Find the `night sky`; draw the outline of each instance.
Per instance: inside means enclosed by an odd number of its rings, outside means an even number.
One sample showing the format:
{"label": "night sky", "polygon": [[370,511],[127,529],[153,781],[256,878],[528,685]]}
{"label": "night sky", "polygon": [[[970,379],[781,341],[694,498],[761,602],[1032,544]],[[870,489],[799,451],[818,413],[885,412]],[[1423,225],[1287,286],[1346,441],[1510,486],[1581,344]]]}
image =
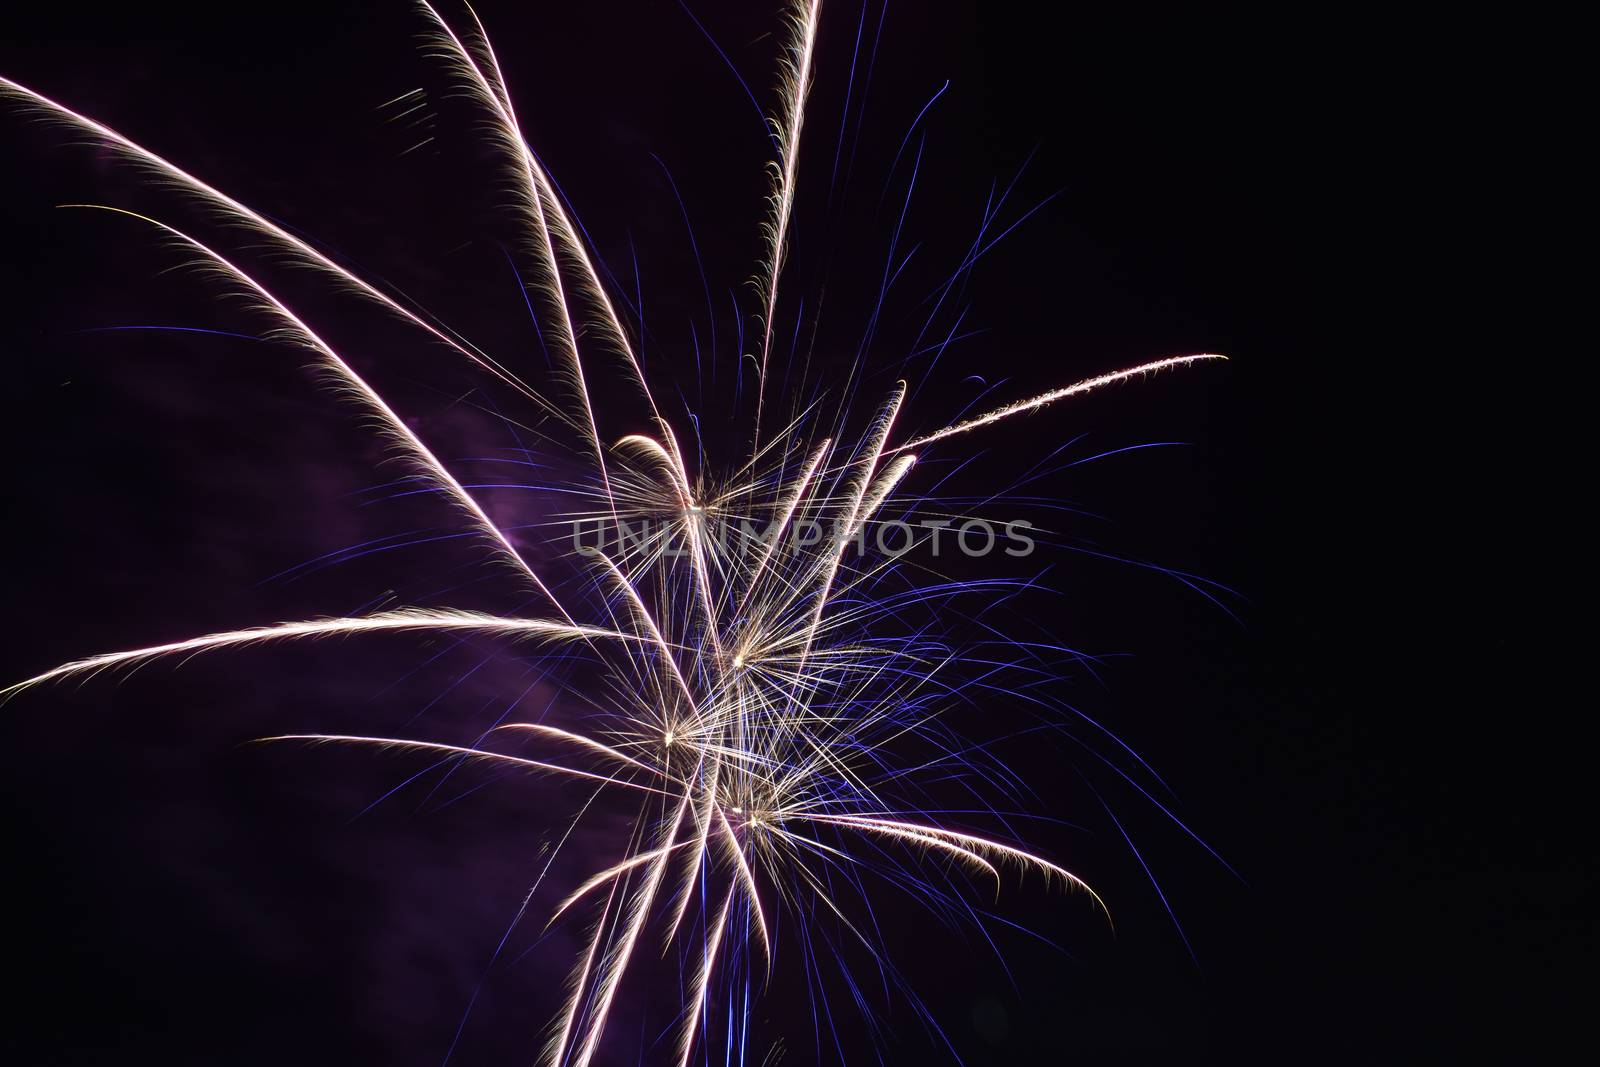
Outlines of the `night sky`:
{"label": "night sky", "polygon": [[[1064,461],[1160,442],[1061,471],[1027,488],[1065,543],[1004,572],[1049,587],[1015,606],[1027,627],[1100,658],[1055,693],[1137,748],[1180,798],[1173,811],[1239,873],[1237,877],[1071,740],[1028,741],[1005,752],[1038,792],[1032,843],[1083,875],[1113,906],[1115,933],[1079,898],[1010,883],[993,911],[1039,936],[997,926],[996,948],[886,895],[877,913],[886,942],[965,1062],[973,1065],[1451,1061],[1462,1049],[1532,1049],[1586,1000],[1562,964],[1592,923],[1594,872],[1565,831],[1582,810],[1567,759],[1517,726],[1519,636],[1495,560],[1408,527],[1409,511],[1469,499],[1439,469],[1454,463],[1480,473],[1484,511],[1461,521],[1488,545],[1514,503],[1493,447],[1474,439],[1452,458],[1396,391],[1441,369],[1437,334],[1415,326],[1444,194],[1415,175],[1433,135],[1459,117],[1415,102],[1384,23],[1331,11],[1294,28],[1228,9],[890,2],[828,0],[807,126],[781,330],[812,342],[812,382],[846,378],[904,207],[894,293],[858,389],[863,411],[900,376],[923,384],[907,416],[919,431],[944,425],[987,384],[996,403],[1163,355],[1220,351],[1232,359],[1074,400],[974,439],[965,491],[993,492],[1064,444]],[[304,730],[469,739],[513,697],[561,710],[562,695],[507,656],[404,637],[236,653],[23,695],[0,710],[8,975],[0,1058],[15,1065],[439,1064],[549,836],[583,799],[547,784],[465,776],[436,795],[416,784],[365,811],[422,764],[363,751],[249,745],[263,735]],[[12,113],[0,114],[0,289],[10,550],[2,684],[84,655],[218,630],[408,602],[508,611],[524,606],[460,540],[291,571],[348,544],[452,521],[437,502],[373,492],[399,474],[296,351],[237,337],[107,327],[172,325],[249,335],[260,326],[130,219],[54,205],[105,202],[175,221],[235,250],[250,243],[94,148]],[[286,4],[205,10],[32,4],[6,15],[0,71],[105,122],[412,297],[538,385],[551,375],[506,257],[517,236],[480,116],[417,47],[423,23],[405,4]],[[748,312],[769,146],[752,100],[674,0],[620,3],[481,5],[525,126],[631,306],[643,303],[647,373],[700,414],[707,449],[739,448],[733,297]],[[259,256],[255,261],[450,460],[501,448],[515,397],[356,302]],[[561,997],[578,931],[560,926],[545,943],[526,933],[482,986],[451,1063],[531,1063]],[[761,103],[770,102],[777,4],[691,4]],[[605,1063],[669,1062],[672,958],[631,982]],[[839,1061],[831,1037],[818,1052],[804,978],[791,968],[757,1006],[753,1064],[781,1041],[784,1065]],[[962,333],[935,365],[909,354],[930,292],[971,244],[988,199],[1014,183],[991,236],[1029,216],[987,253],[934,334]],[[905,1067],[948,1060],[906,1005],[863,983],[883,1022],[882,1063]],[[845,988],[829,975],[850,1063],[876,1062]],[[556,877],[580,878],[620,817],[601,813]],[[496,515],[538,520],[531,494],[490,493]],[[1226,585],[1215,601],[1154,569],[1143,561]],[[1191,951],[1097,791],[1160,883]],[[997,706],[978,734],[1023,721],[1023,709]],[[421,86],[421,109],[379,105]],[[1467,624],[1459,602],[1497,623]]]}

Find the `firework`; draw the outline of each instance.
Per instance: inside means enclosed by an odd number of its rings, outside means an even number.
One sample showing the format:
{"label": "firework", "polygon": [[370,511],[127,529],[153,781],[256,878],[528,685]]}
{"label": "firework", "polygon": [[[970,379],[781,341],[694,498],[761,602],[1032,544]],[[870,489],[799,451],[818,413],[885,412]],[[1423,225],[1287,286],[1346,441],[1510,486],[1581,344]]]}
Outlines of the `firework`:
{"label": "firework", "polygon": [[[0,78],[0,93],[44,119],[89,136],[355,296],[377,305],[513,389],[557,425],[588,469],[565,489],[586,502],[581,517],[604,534],[570,561],[588,573],[587,596],[561,595],[457,477],[351,365],[260,280],[212,246],[156,219],[102,206],[150,226],[225,289],[246,296],[276,341],[309,350],[343,395],[362,410],[418,479],[453,503],[511,580],[529,586],[541,608],[535,617],[505,617],[432,606],[257,626],[73,661],[1,690],[6,699],[39,684],[264,643],[405,631],[476,634],[525,649],[580,646],[606,680],[592,728],[574,731],[532,722],[504,723],[491,733],[539,746],[539,759],[471,746],[398,738],[313,733],[267,740],[398,749],[588,782],[634,821],[613,862],[585,879],[552,909],[551,920],[584,914],[590,929],[543,1058],[550,1067],[584,1067],[597,1059],[624,977],[651,928],[691,960],[674,1055],[687,1065],[716,991],[746,990],[738,1032],[748,1030],[748,993],[776,963],[778,914],[827,914],[875,957],[883,952],[838,898],[840,884],[860,888],[851,868],[902,861],[900,885],[933,895],[935,877],[963,887],[1030,870],[1106,905],[1075,873],[1013,841],[954,828],[907,797],[907,781],[923,768],[894,762],[908,738],[922,738],[953,765],[976,759],[931,709],[963,662],[960,651],[929,641],[884,639],[883,626],[909,603],[932,603],[966,587],[943,580],[882,601],[870,589],[894,562],[858,549],[892,501],[908,501],[919,455],[954,438],[1126,379],[1223,357],[1207,354],[1162,359],[1016,401],[917,437],[897,437],[906,384],[891,389],[862,433],[827,432],[802,411],[771,427],[768,380],[821,7],[818,0],[793,6],[780,81],[765,254],[756,275],[760,311],[750,449],[732,463],[691,465],[672,422],[663,414],[585,239],[519,126],[511,94],[482,25],[460,34],[426,1],[420,5],[438,53],[483,111],[510,163],[532,285],[562,370],[554,391],[535,389],[490,355],[181,167],[36,91]],[[626,378],[653,429],[607,441],[589,384],[598,366]],[[642,515],[656,521],[639,537],[628,525]]]}

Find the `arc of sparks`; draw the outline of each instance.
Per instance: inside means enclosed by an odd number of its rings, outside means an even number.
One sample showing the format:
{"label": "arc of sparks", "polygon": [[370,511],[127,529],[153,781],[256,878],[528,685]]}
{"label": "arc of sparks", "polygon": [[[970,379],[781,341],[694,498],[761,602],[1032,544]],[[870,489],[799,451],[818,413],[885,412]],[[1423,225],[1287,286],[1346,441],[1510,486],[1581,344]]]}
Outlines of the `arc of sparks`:
{"label": "arc of sparks", "polygon": [[513,107],[497,65],[488,67],[489,73],[447,22],[427,0],[420,0],[418,7],[435,25],[440,45],[466,79],[476,97],[494,114],[500,142],[516,160],[520,199],[527,214],[548,304],[559,324],[559,351],[564,358],[574,385],[594,458],[608,501],[613,497],[587,380],[568,303],[560,265],[546,213],[546,197],[534,158],[515,120]]}
{"label": "arc of sparks", "polygon": [[225,217],[277,242],[295,256],[425,332],[553,414],[558,414],[547,401],[494,359],[464,340],[453,337],[359,276],[335,262],[319,250],[246,205],[119,132],[9,78],[0,75],[0,96],[11,96],[51,120],[86,132],[112,147],[118,154],[171,180],[223,213]]}
{"label": "arc of sparks", "polygon": [[1103,387],[1140,376],[1204,361],[1227,360],[1228,356],[1212,353],[1202,353],[1163,359],[1083,380],[1068,386],[999,408],[982,415],[967,419],[888,450],[887,454],[894,454],[914,449],[999,422],[1012,416],[1038,410],[1058,400],[1084,394]]}
{"label": "arc of sparks", "polygon": [[659,768],[643,762],[590,737],[559,728],[538,723],[508,723],[495,727],[495,731],[510,730],[519,730],[551,737],[575,744],[588,750],[600,753],[610,758],[660,777],[671,778]]}
{"label": "arc of sparks", "polygon": [[806,813],[792,816],[810,821],[851,827],[873,832],[896,834],[908,833],[946,841],[980,854],[985,851],[1028,865],[1063,879],[1068,883],[1087,892],[1101,908],[1109,920],[1109,909],[1102,898],[1080,877],[1052,862],[1018,847],[969,833],[953,831],[933,826],[890,819],[815,813]]}
{"label": "arc of sparks", "polygon": [[678,1067],[688,1067],[694,1050],[694,1036],[705,1009],[712,971],[716,963],[722,939],[728,922],[733,896],[731,888],[725,895],[705,944],[701,965],[695,983],[694,992],[687,1010],[679,1045]]}
{"label": "arc of sparks", "polygon": [[486,761],[534,771],[548,772],[669,797],[675,795],[667,791],[617,777],[471,747],[396,738],[333,734],[289,734],[260,738],[261,743],[294,742],[366,745],[382,748],[437,753],[458,756],[471,760]]}
{"label": "arc of sparks", "polygon": [[470,12],[478,31],[479,56],[466,44],[428,0],[419,0],[418,7],[438,30],[439,41],[473,87],[474,92],[495,117],[502,142],[517,159],[526,205],[569,349],[570,370],[576,380],[602,478],[610,495],[609,479],[604,468],[603,449],[578,348],[578,335],[572,323],[561,278],[561,264],[555,241],[559,240],[562,252],[573,259],[584,295],[600,308],[603,329],[617,347],[632,380],[647,403],[662,434],[671,437],[671,430],[661,413],[627,333],[577,228],[569,217],[552,182],[523,133],[495,51],[475,12]]}
{"label": "arc of sparks", "polygon": [[0,690],[0,701],[43,683],[80,675],[93,675],[107,669],[172,655],[180,655],[281,640],[376,632],[419,630],[474,631],[505,636],[556,639],[608,639],[639,642],[638,636],[596,627],[534,619],[509,618],[455,610],[404,609],[375,615],[299,621],[210,634],[184,640],[75,660]]}
{"label": "arc of sparks", "polygon": [[729,851],[735,861],[736,867],[746,891],[755,921],[754,925],[757,930],[770,973],[773,954],[765,913],[761,903],[760,894],[753,872],[746,858],[744,850],[720,804],[716,809],[716,814]]}
{"label": "arc of sparks", "polygon": [[811,78],[822,0],[796,0],[790,15],[792,26],[781,86],[781,113],[771,122],[780,153],[774,167],[773,187],[770,195],[771,215],[764,228],[768,246],[762,289],[763,301],[761,357],[759,362],[756,417],[752,453],[758,452],[769,359],[777,306],[779,282],[782,273],[794,201],[800,142]]}
{"label": "arc of sparks", "polygon": [[209,246],[171,226],[136,212],[102,205],[64,205],[111,212],[147,222],[203,256],[208,263],[232,281],[245,287],[264,303],[263,308],[277,320],[289,337],[319,355],[343,387],[378,418],[385,435],[400,446],[426,475],[443,489],[448,499],[465,511],[481,532],[487,535],[511,564],[557,608],[570,625],[573,621],[556,597],[470,493],[382,397],[337,352],[260,282]]}
{"label": "arc of sparks", "polygon": [[[689,806],[691,794],[685,791],[676,813],[664,835],[664,842],[656,859],[649,864],[644,884],[634,896],[621,942],[601,961],[602,972],[595,991],[596,1006],[592,1012],[587,1034],[573,1062],[575,1067],[588,1067],[598,1048],[621,977],[631,957],[657,895],[686,810]],[[558,1049],[551,1066],[558,1067],[563,1057],[564,1049]]]}

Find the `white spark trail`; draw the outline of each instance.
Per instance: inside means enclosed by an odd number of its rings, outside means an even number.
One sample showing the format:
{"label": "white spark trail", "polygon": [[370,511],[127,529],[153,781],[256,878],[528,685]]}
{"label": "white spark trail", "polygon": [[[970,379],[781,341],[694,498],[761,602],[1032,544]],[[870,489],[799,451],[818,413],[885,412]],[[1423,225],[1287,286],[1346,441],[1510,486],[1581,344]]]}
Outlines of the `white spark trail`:
{"label": "white spark trail", "polygon": [[558,600],[476,500],[370,384],[302,320],[252,276],[208,246],[169,225],[129,210],[99,205],[67,205],[102,210],[142,220],[203,255],[210,264],[264,302],[262,309],[279,321],[285,334],[318,354],[344,387],[380,419],[385,435],[402,447],[430,479],[438,483],[451,501],[466,512],[483,533],[488,535],[514,567],[557,608],[570,624],[572,620]]}
{"label": "white spark trail", "polygon": [[992,424],[1015,415],[1037,410],[1058,400],[1087,393],[1099,388],[1122,381],[1163,370],[1211,360],[1227,360],[1227,356],[1211,353],[1203,353],[1164,359],[1143,364],[1123,370],[1087,379],[1033,398],[1008,405],[979,416],[957,423],[888,450],[888,454],[903,452]]}
{"label": "white spark trail", "polygon": [[277,224],[161,156],[112,129],[20,83],[0,75],[0,96],[12,96],[51,120],[89,132],[132,161],[149,168],[194,193],[231,220],[273,239],[331,277],[423,330],[545,409],[550,409],[546,401],[503,366],[469,344],[451,336]]}
{"label": "white spark trail", "polygon": [[673,796],[669,792],[628,780],[541,761],[532,760],[476,748],[415,740],[355,735],[325,734],[289,734],[260,738],[261,743],[276,742],[341,743],[373,746],[383,748],[438,753],[461,756],[467,759],[493,762],[530,770],[560,774],[663,796]]}
{"label": "white spark trail", "polygon": [[757,405],[753,451],[758,453],[769,359],[777,306],[780,280],[784,263],[794,200],[801,134],[805,113],[805,103],[810,85],[822,0],[797,0],[792,14],[793,30],[781,88],[782,112],[772,123],[780,150],[780,158],[774,166],[774,184],[770,197],[772,216],[766,224],[768,251],[763,290],[763,332],[757,392]]}
{"label": "white spark trail", "polygon": [[508,618],[456,610],[405,609],[368,616],[301,621],[216,633],[180,641],[90,657],[65,664],[0,690],[0,700],[46,682],[78,675],[98,673],[106,669],[170,655],[202,652],[221,648],[290,639],[388,631],[461,630],[515,637],[557,639],[614,639],[638,642],[637,636],[600,628],[535,619]]}

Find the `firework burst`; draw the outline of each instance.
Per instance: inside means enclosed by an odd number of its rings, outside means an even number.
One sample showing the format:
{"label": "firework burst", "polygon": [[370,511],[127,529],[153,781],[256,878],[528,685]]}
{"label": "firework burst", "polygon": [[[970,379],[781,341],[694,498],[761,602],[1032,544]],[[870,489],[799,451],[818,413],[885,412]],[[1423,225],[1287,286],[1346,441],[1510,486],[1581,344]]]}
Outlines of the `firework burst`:
{"label": "firework burst", "polygon": [[[778,398],[768,383],[822,3],[794,4],[779,82],[765,253],[756,273],[760,320],[753,336],[754,401],[745,450],[729,463],[690,462],[678,429],[663,412],[585,238],[522,132],[501,67],[477,17],[464,32],[422,2],[435,53],[483,112],[510,165],[528,278],[559,367],[557,382],[537,390],[495,358],[272,221],[161,156],[36,91],[0,77],[0,93],[45,120],[85,135],[360,299],[377,305],[518,393],[555,427],[586,468],[564,491],[584,502],[568,519],[595,532],[566,562],[587,576],[576,595],[551,580],[375,388],[262,281],[221,251],[159,220],[103,206],[148,225],[270,324],[265,337],[305,349],[411,467],[413,479],[449,500],[499,563],[505,581],[525,584],[539,611],[522,618],[430,606],[258,626],[75,660],[0,691],[8,699],[39,684],[272,642],[401,631],[470,634],[519,645],[529,656],[583,652],[602,680],[594,715],[573,731],[537,722],[504,722],[475,745],[340,734],[291,735],[267,740],[396,749],[585,782],[633,822],[612,863],[588,876],[551,909],[550,921],[585,916],[588,933],[542,1059],[552,1067],[596,1062],[625,977],[651,932],[689,960],[673,1059],[689,1063],[713,1000],[745,1005],[728,1036],[743,1049],[751,989],[760,989],[779,957],[779,916],[827,916],[885,966],[884,949],[839,898],[843,891],[865,892],[858,870],[891,868],[897,885],[931,897],[998,884],[1009,873],[1033,872],[1106,906],[1077,874],[1012,840],[957,828],[920,802],[918,775],[979,767],[984,753],[945,725],[938,709],[969,662],[958,648],[924,635],[890,632],[905,610],[987,587],[937,578],[886,597],[873,592],[898,557],[862,550],[888,507],[914,504],[917,457],[958,437],[1117,382],[1222,356],[1204,354],[1162,359],[1010,403],[915,437],[900,433],[906,384],[890,389],[863,430],[850,434],[801,407],[773,420]],[[629,390],[650,431],[607,439],[591,382],[622,379]],[[489,746],[497,738],[522,744],[519,756]]]}

